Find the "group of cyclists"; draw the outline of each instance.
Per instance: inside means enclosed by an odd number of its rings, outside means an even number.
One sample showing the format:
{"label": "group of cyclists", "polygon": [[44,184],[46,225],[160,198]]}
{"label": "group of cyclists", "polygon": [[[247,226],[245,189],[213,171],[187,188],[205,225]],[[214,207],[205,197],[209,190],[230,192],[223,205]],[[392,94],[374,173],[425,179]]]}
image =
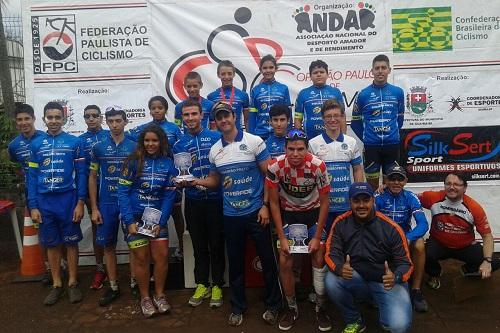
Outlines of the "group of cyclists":
{"label": "group of cyclists", "polygon": [[[88,105],[82,113],[89,130],[78,138],[63,131],[64,113],[62,106],[55,102],[48,102],[42,111],[47,132],[36,131],[34,109],[25,103],[16,108],[16,122],[21,133],[9,146],[11,160],[20,162],[26,175],[27,203],[33,221],[39,225],[40,242],[46,253],[52,288],[43,303],[52,306],[67,292],[70,303],[81,302],[82,296],[77,277],[78,243],[82,238],[80,224],[86,204],[93,226],[97,269],[92,288],[101,289],[106,278],[109,284],[98,303],[106,307],[121,295],[117,275],[116,247],[120,225],[130,250],[131,289],[139,296],[141,311],[146,318],[171,309],[165,295],[165,285],[168,269],[168,220],[172,215],[180,242],[185,220],[193,245],[195,263],[194,274],[197,287],[187,303],[197,307],[209,298],[209,307],[222,307],[226,250],[228,259],[231,312],[227,324],[241,326],[247,306],[245,294],[245,243],[247,235],[254,241],[262,266],[265,288],[263,321],[284,331],[291,329],[299,316],[295,291],[297,258],[294,249],[298,231],[307,242],[305,251],[311,255],[313,295],[318,330],[327,332],[333,328],[325,307],[328,295],[347,321],[344,332],[361,332],[366,328],[360,317],[344,294],[353,287],[337,281],[335,277],[367,285],[380,309],[381,326],[392,332],[405,332],[411,324],[411,305],[416,311],[426,312],[428,307],[421,290],[426,255],[423,237],[428,230],[428,224],[417,196],[403,188],[407,180],[405,169],[398,165],[400,134],[404,111],[404,94],[402,89],[387,82],[391,69],[388,56],[377,55],[372,62],[373,83],[359,93],[354,107],[351,128],[364,144],[363,156],[355,138],[347,135],[345,107],[341,92],[327,84],[328,65],[320,60],[313,61],[309,68],[312,85],[300,91],[296,99],[293,119],[288,87],[274,79],[279,64],[268,54],[259,61],[262,80],[249,94],[233,86],[236,67],[229,60],[220,61],[216,70],[222,85],[205,98],[199,95],[204,83],[197,72],[188,72],[183,85],[189,97],[175,106],[175,122],[167,121],[168,102],[161,96],[152,97],[148,104],[152,121],[126,131],[127,115],[120,106],[109,106],[103,114],[97,105]],[[188,154],[190,178],[179,177],[179,167],[173,161],[182,154]],[[394,320],[395,307],[387,308],[384,297],[395,298],[406,321]],[[145,234],[140,227],[153,218],[152,233]],[[61,263],[67,267],[68,281],[64,289]],[[385,185],[379,188],[381,167]],[[181,241],[176,256],[182,257]],[[103,117],[109,130],[102,129]],[[410,225],[413,216],[417,227]],[[412,274],[410,291],[407,282]],[[155,286],[150,290],[151,278]]]}

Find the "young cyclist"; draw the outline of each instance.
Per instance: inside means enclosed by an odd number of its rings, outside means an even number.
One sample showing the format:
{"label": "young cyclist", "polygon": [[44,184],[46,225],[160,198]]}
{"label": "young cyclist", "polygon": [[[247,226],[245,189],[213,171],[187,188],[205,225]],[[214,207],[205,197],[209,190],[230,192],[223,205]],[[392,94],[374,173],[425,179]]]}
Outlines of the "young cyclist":
{"label": "young cyclist", "polygon": [[364,181],[364,175],[361,155],[355,139],[342,133],[341,128],[342,124],[342,120],[345,116],[344,106],[335,99],[326,100],[321,109],[321,113],[325,128],[325,130],[319,135],[310,140],[309,144],[309,148],[311,152],[325,162],[330,179],[329,212],[326,227],[327,234],[328,233],[335,218],[350,209],[348,193],[352,181],[351,176],[351,168],[353,176],[355,182],[359,182]]}
{"label": "young cyclist", "polygon": [[374,77],[373,83],[359,92],[353,108],[351,128],[364,145],[364,163],[367,180],[375,190],[379,185],[379,176],[381,166],[384,176],[389,167],[399,162],[400,129],[402,128],[404,119],[404,93],[402,89],[387,82],[391,70],[389,58],[382,54],[375,57],[372,62],[372,73]]}
{"label": "young cyclist", "polygon": [[[195,262],[194,269],[195,280],[197,287],[193,295],[189,300],[190,306],[199,306],[205,298],[210,298],[210,307],[221,307],[223,302],[221,289],[224,284],[225,254],[222,213],[222,197],[220,188],[211,190],[205,188],[187,187],[185,191],[185,214],[187,227],[192,241]],[[203,117],[201,104],[196,100],[186,100],[182,107],[182,119],[186,127],[184,136],[173,146],[174,154],[189,153],[192,164],[190,171],[193,176],[200,178],[208,177],[210,167],[209,154],[211,148],[221,137],[220,132],[210,130],[202,126]],[[210,288],[209,277],[211,271],[212,279],[212,288]]]}
{"label": "young cyclist", "polygon": [[184,88],[188,95],[187,99],[179,103],[175,107],[175,123],[182,129],[186,130],[185,124],[183,123],[182,114],[182,108],[185,102],[189,100],[197,101],[201,105],[202,109],[202,114],[201,127],[209,129],[216,129],[215,121],[211,117],[211,111],[214,103],[209,100],[204,98],[200,95],[200,91],[203,87],[203,83],[200,74],[196,72],[192,71],[187,73],[184,79]]}
{"label": "young cyclist", "polygon": [[324,228],[328,212],[328,196],[330,189],[325,163],[307,151],[308,141],[306,135],[302,130],[294,129],[287,134],[285,140],[286,154],[278,157],[269,164],[265,186],[269,188],[270,207],[276,231],[280,242],[279,256],[280,268],[280,278],[288,307],[284,315],[279,322],[279,329],[288,330],[292,328],[298,316],[298,308],[295,296],[295,281],[293,271],[293,255],[290,251],[289,242],[291,225],[301,225],[307,228],[307,235],[302,236],[309,239],[308,250],[311,257],[313,269],[313,283],[316,294],[316,313],[319,331],[327,331],[332,330],[330,320],[324,309],[325,295],[324,279],[327,269],[324,262],[324,243],[326,236]]}
{"label": "young cyclist", "polygon": [[291,116],[291,111],[288,105],[275,104],[271,107],[269,112],[270,124],[273,130],[273,131],[266,141],[266,146],[271,156],[271,158],[275,158],[285,153],[285,138],[287,131],[289,127]]}
{"label": "young cyclist", "polygon": [[78,286],[77,276],[78,258],[78,243],[82,238],[80,223],[83,216],[84,201],[87,197],[87,180],[85,166],[85,159],[81,145],[81,141],[76,137],[61,131],[64,120],[64,111],[62,106],[55,102],[48,102],[44,108],[44,121],[48,129],[46,134],[40,136],[32,142],[29,162],[28,191],[28,206],[31,210],[31,216],[34,223],[39,223],[40,233],[40,243],[47,249],[48,257],[52,275],[53,287],[44,301],[44,305],[53,305],[61,298],[64,292],[60,264],[62,256],[62,245],[66,248],[69,273],[68,294],[71,303],[76,303],[82,301],[82,294]]}
{"label": "young cyclist", "polygon": [[[175,143],[181,138],[182,134],[179,128],[176,124],[171,122],[166,119],[166,115],[168,108],[168,101],[162,96],[153,96],[148,103],[148,107],[153,120],[150,122],[136,127],[129,132],[130,138],[136,142],[141,131],[151,124],[155,124],[161,127],[164,131],[167,137],[169,146],[173,147]],[[182,198],[182,193],[180,190],[176,195],[175,205],[172,214],[172,218],[173,218],[179,245],[174,254],[177,259],[182,259],[183,253],[183,243],[184,223],[181,206]]]}
{"label": "young cyclist", "polygon": [[312,61],[309,67],[309,72],[313,85],[300,91],[297,97],[295,105],[295,121],[294,119],[295,128],[303,128],[309,138],[313,138],[320,134],[324,129],[324,123],[320,113],[323,102],[334,97],[343,105],[343,96],[339,89],[330,86],[326,84],[328,77],[328,65],[322,60]]}
{"label": "young cyclist", "polygon": [[[158,126],[153,124],[143,129],[139,136],[136,149],[124,162],[121,175],[118,184],[118,201],[121,218],[126,233],[127,241],[133,257],[134,270],[139,286],[141,299],[140,303],[142,312],[145,317],[150,317],[157,312],[166,313],[171,308],[166,299],[164,290],[168,269],[168,228],[167,223],[171,213],[175,197],[175,189],[171,181],[177,172],[174,166],[170,149],[165,132]],[[155,237],[150,237],[138,233],[138,222],[142,219],[145,209],[150,207],[162,211],[158,223],[154,228]],[[150,264],[151,258],[154,263],[154,295],[152,300],[150,297],[149,287],[150,275]]]}
{"label": "young cyclist", "polygon": [[248,131],[253,134],[260,136],[264,141],[272,134],[273,130],[270,123],[270,116],[269,112],[273,105],[281,104],[288,106],[290,105],[290,97],[288,87],[285,85],[276,81],[275,76],[278,66],[275,58],[270,55],[266,55],[260,60],[259,68],[262,75],[262,82],[252,89],[250,97],[251,105],[249,116],[249,126]]}
{"label": "young cyclist", "polygon": [[91,219],[96,228],[96,244],[104,248],[104,257],[110,286],[99,300],[99,305],[106,306],[121,295],[117,282],[117,272],[116,249],[117,237],[120,221],[117,194],[118,180],[123,162],[134,150],[136,145],[134,141],[125,138],[124,129],[127,123],[126,113],[121,109],[113,108],[105,113],[106,122],[111,132],[101,141],[96,143],[92,148],[88,189],[91,207]]}
{"label": "young cyclist", "polygon": [[[103,119],[100,108],[96,105],[87,105],[84,109],[84,119],[87,126],[87,132],[86,132],[79,136],[84,151],[86,164],[86,171],[89,172],[91,157],[91,149],[96,143],[102,141],[109,135],[109,131],[102,128],[102,123]],[[103,261],[103,256],[104,252],[103,247],[96,243],[96,224],[91,224],[92,231],[93,247],[96,263],[96,271],[91,285],[91,289],[97,290],[102,288],[106,277]],[[89,216],[92,214],[90,201],[87,199],[86,204],[88,210]]]}
{"label": "young cyclist", "polygon": [[217,67],[217,75],[221,82],[221,87],[217,89],[208,95],[207,98],[215,103],[221,101],[230,105],[236,116],[236,123],[237,129],[241,129],[243,124],[248,131],[249,97],[247,93],[233,86],[233,81],[235,74],[235,67],[232,62],[228,60],[224,60],[219,63]]}

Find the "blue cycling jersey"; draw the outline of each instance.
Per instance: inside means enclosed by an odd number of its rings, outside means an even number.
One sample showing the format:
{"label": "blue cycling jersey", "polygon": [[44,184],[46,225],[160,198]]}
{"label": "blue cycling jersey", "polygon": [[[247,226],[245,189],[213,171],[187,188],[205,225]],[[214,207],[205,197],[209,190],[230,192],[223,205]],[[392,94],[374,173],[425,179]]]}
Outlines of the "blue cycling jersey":
{"label": "blue cycling jersey", "polygon": [[182,135],[182,134],[178,126],[174,123],[169,121],[165,119],[166,120],[158,121],[154,120],[150,122],[140,125],[130,130],[126,134],[127,138],[137,142],[140,134],[146,127],[152,124],[155,124],[161,127],[167,136],[168,142],[170,147],[174,147],[173,146],[177,140],[178,141]]}
{"label": "blue cycling jersey", "polygon": [[213,145],[210,151],[209,158],[211,164],[210,171],[215,171],[220,175],[223,197],[223,214],[227,216],[243,216],[254,212],[262,207],[262,197],[264,189],[264,176],[260,170],[259,163],[268,160],[270,156],[262,139],[259,137],[246,132],[239,131],[234,141],[230,143],[225,141],[223,137]]}
{"label": "blue cycling jersey", "polygon": [[256,86],[252,89],[250,98],[251,102],[251,106],[249,116],[249,127],[248,132],[265,138],[269,137],[273,130],[270,124],[269,112],[271,107],[274,105],[285,105],[289,106],[291,104],[290,99],[289,91],[287,86],[274,80],[269,82],[263,82]]}
{"label": "blue cycling jersey", "polygon": [[285,154],[285,136],[278,137],[273,132],[267,139],[265,142],[267,148],[270,154],[273,159],[283,154]]}
{"label": "blue cycling jersey", "polygon": [[127,226],[135,222],[135,218],[142,215],[146,207],[151,207],[161,211],[160,226],[165,227],[171,214],[172,208],[174,203],[176,190],[172,183],[172,178],[177,174],[172,159],[167,157],[154,158],[146,157],[141,174],[137,174],[137,161],[133,161],[123,170],[118,183],[118,202],[122,221]]}
{"label": "blue cycling jersey", "polygon": [[[210,122],[213,122],[214,120],[211,115],[211,111],[214,104],[215,103],[200,96],[198,100],[202,108],[203,118],[200,125],[204,128],[210,129]],[[184,125],[182,118],[182,107],[186,101],[182,101],[175,106],[175,124],[181,128],[182,128],[184,132],[187,132]]]}
{"label": "blue cycling jersey", "polygon": [[[211,148],[221,137],[220,132],[214,131],[204,128],[198,133],[193,135],[187,131],[175,145],[173,149],[174,155],[179,153],[186,152],[191,154],[192,167],[190,169],[190,173],[197,178],[205,178],[208,176],[210,169],[209,153]],[[220,189],[212,190],[214,189],[206,190],[193,187],[187,187],[185,190],[186,197],[194,200],[221,199],[221,194]]]}
{"label": "blue cycling jersey", "polygon": [[[396,222],[404,231],[408,240],[413,241],[424,236],[427,231],[429,226],[418,197],[412,192],[403,189],[399,194],[395,195],[387,188],[381,193],[376,195],[375,201],[376,209]],[[412,230],[411,225],[411,221],[412,215],[416,221],[416,225]]]}
{"label": "blue cycling jersey", "polygon": [[118,181],[124,160],[133,152],[136,146],[136,142],[126,138],[125,138],[119,143],[117,145],[109,134],[105,139],[95,144],[92,148],[90,169],[96,171],[99,179],[98,190],[98,198],[99,204],[117,203],[117,193]]}
{"label": "blue cycling jersey", "polygon": [[88,172],[90,166],[91,160],[91,151],[94,144],[103,140],[109,135],[109,130],[104,130],[102,128],[94,132],[92,131],[88,131],[79,136],[79,138],[81,141],[84,152],[85,159],[86,163],[86,171]]}
{"label": "blue cycling jersey", "polygon": [[363,164],[360,151],[354,138],[340,133],[336,140],[332,140],[325,132],[321,134],[309,141],[309,150],[315,155],[325,162],[327,169],[331,186],[329,196],[329,212],[343,212],[350,209],[348,192],[352,182],[351,175],[351,167]]}
{"label": "blue cycling jersey", "polygon": [[404,93],[402,89],[387,82],[384,86],[379,86],[372,84],[359,92],[353,108],[351,128],[361,141],[366,145],[374,145],[378,146],[396,144],[400,143],[400,134],[399,132],[403,125],[404,117]]}
{"label": "blue cycling jersey", "polygon": [[325,101],[334,98],[340,103],[344,104],[343,96],[339,89],[326,85],[319,87],[313,85],[300,91],[297,97],[295,105],[295,118],[302,121],[304,130],[308,138],[313,138],[320,134],[324,129],[324,123],[321,114],[321,107]]}
{"label": "blue cycling jersey", "polygon": [[230,104],[236,116],[236,125],[239,130],[242,128],[243,122],[243,110],[249,108],[249,97],[247,93],[233,86],[230,87],[218,88],[207,96],[207,98],[215,103],[221,101],[228,102],[226,103]]}
{"label": "blue cycling jersey", "polygon": [[11,141],[8,146],[9,157],[11,161],[16,163],[22,168],[25,178],[25,183],[27,183],[28,168],[28,164],[30,155],[30,147],[32,142],[38,137],[45,134],[44,131],[36,130],[33,135],[29,138],[25,137],[23,134],[19,134],[16,138]]}
{"label": "blue cycling jersey", "polygon": [[28,194],[28,205],[29,209],[38,208],[38,194],[59,193],[75,189],[77,189],[78,200],[85,200],[87,193],[87,173],[85,169],[85,159],[81,142],[78,137],[62,132],[56,135],[46,134],[38,136],[31,144],[31,152],[29,161]]}

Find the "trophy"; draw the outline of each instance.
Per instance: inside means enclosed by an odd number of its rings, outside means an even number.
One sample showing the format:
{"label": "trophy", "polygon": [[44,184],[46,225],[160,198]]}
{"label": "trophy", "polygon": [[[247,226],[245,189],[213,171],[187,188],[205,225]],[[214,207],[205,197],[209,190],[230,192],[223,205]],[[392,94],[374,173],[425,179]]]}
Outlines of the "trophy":
{"label": "trophy", "polygon": [[289,239],[293,241],[293,243],[290,247],[290,253],[308,253],[308,246],[304,243],[308,237],[308,230],[307,225],[303,224],[290,224],[289,227]]}
{"label": "trophy", "polygon": [[174,182],[179,183],[183,181],[189,181],[187,182],[194,180],[194,175],[190,174],[189,170],[192,165],[191,154],[187,152],[182,152],[180,153],[174,154],[174,163],[175,167],[179,170],[179,175],[175,177],[175,178]]}
{"label": "trophy", "polygon": [[150,207],[146,207],[143,213],[141,220],[137,222],[137,232],[144,235],[151,237],[155,237],[154,229],[159,223],[162,213],[160,210]]}

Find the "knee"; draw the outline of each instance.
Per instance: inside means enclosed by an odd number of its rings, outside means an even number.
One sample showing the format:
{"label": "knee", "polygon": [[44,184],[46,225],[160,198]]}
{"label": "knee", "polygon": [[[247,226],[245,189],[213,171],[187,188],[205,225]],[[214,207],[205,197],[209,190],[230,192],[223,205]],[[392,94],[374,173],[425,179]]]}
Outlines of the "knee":
{"label": "knee", "polygon": [[328,295],[332,298],[337,294],[339,289],[341,286],[341,280],[342,278],[337,276],[335,273],[329,271],[329,272],[326,273],[325,280],[325,288]]}
{"label": "knee", "polygon": [[403,333],[407,332],[410,328],[411,324],[411,316],[402,316],[395,318],[390,322],[386,325],[383,325],[384,328],[392,333]]}
{"label": "knee", "polygon": [[420,255],[425,254],[425,243],[423,239],[424,238],[420,238],[418,239],[412,243],[412,248],[414,252]]}

